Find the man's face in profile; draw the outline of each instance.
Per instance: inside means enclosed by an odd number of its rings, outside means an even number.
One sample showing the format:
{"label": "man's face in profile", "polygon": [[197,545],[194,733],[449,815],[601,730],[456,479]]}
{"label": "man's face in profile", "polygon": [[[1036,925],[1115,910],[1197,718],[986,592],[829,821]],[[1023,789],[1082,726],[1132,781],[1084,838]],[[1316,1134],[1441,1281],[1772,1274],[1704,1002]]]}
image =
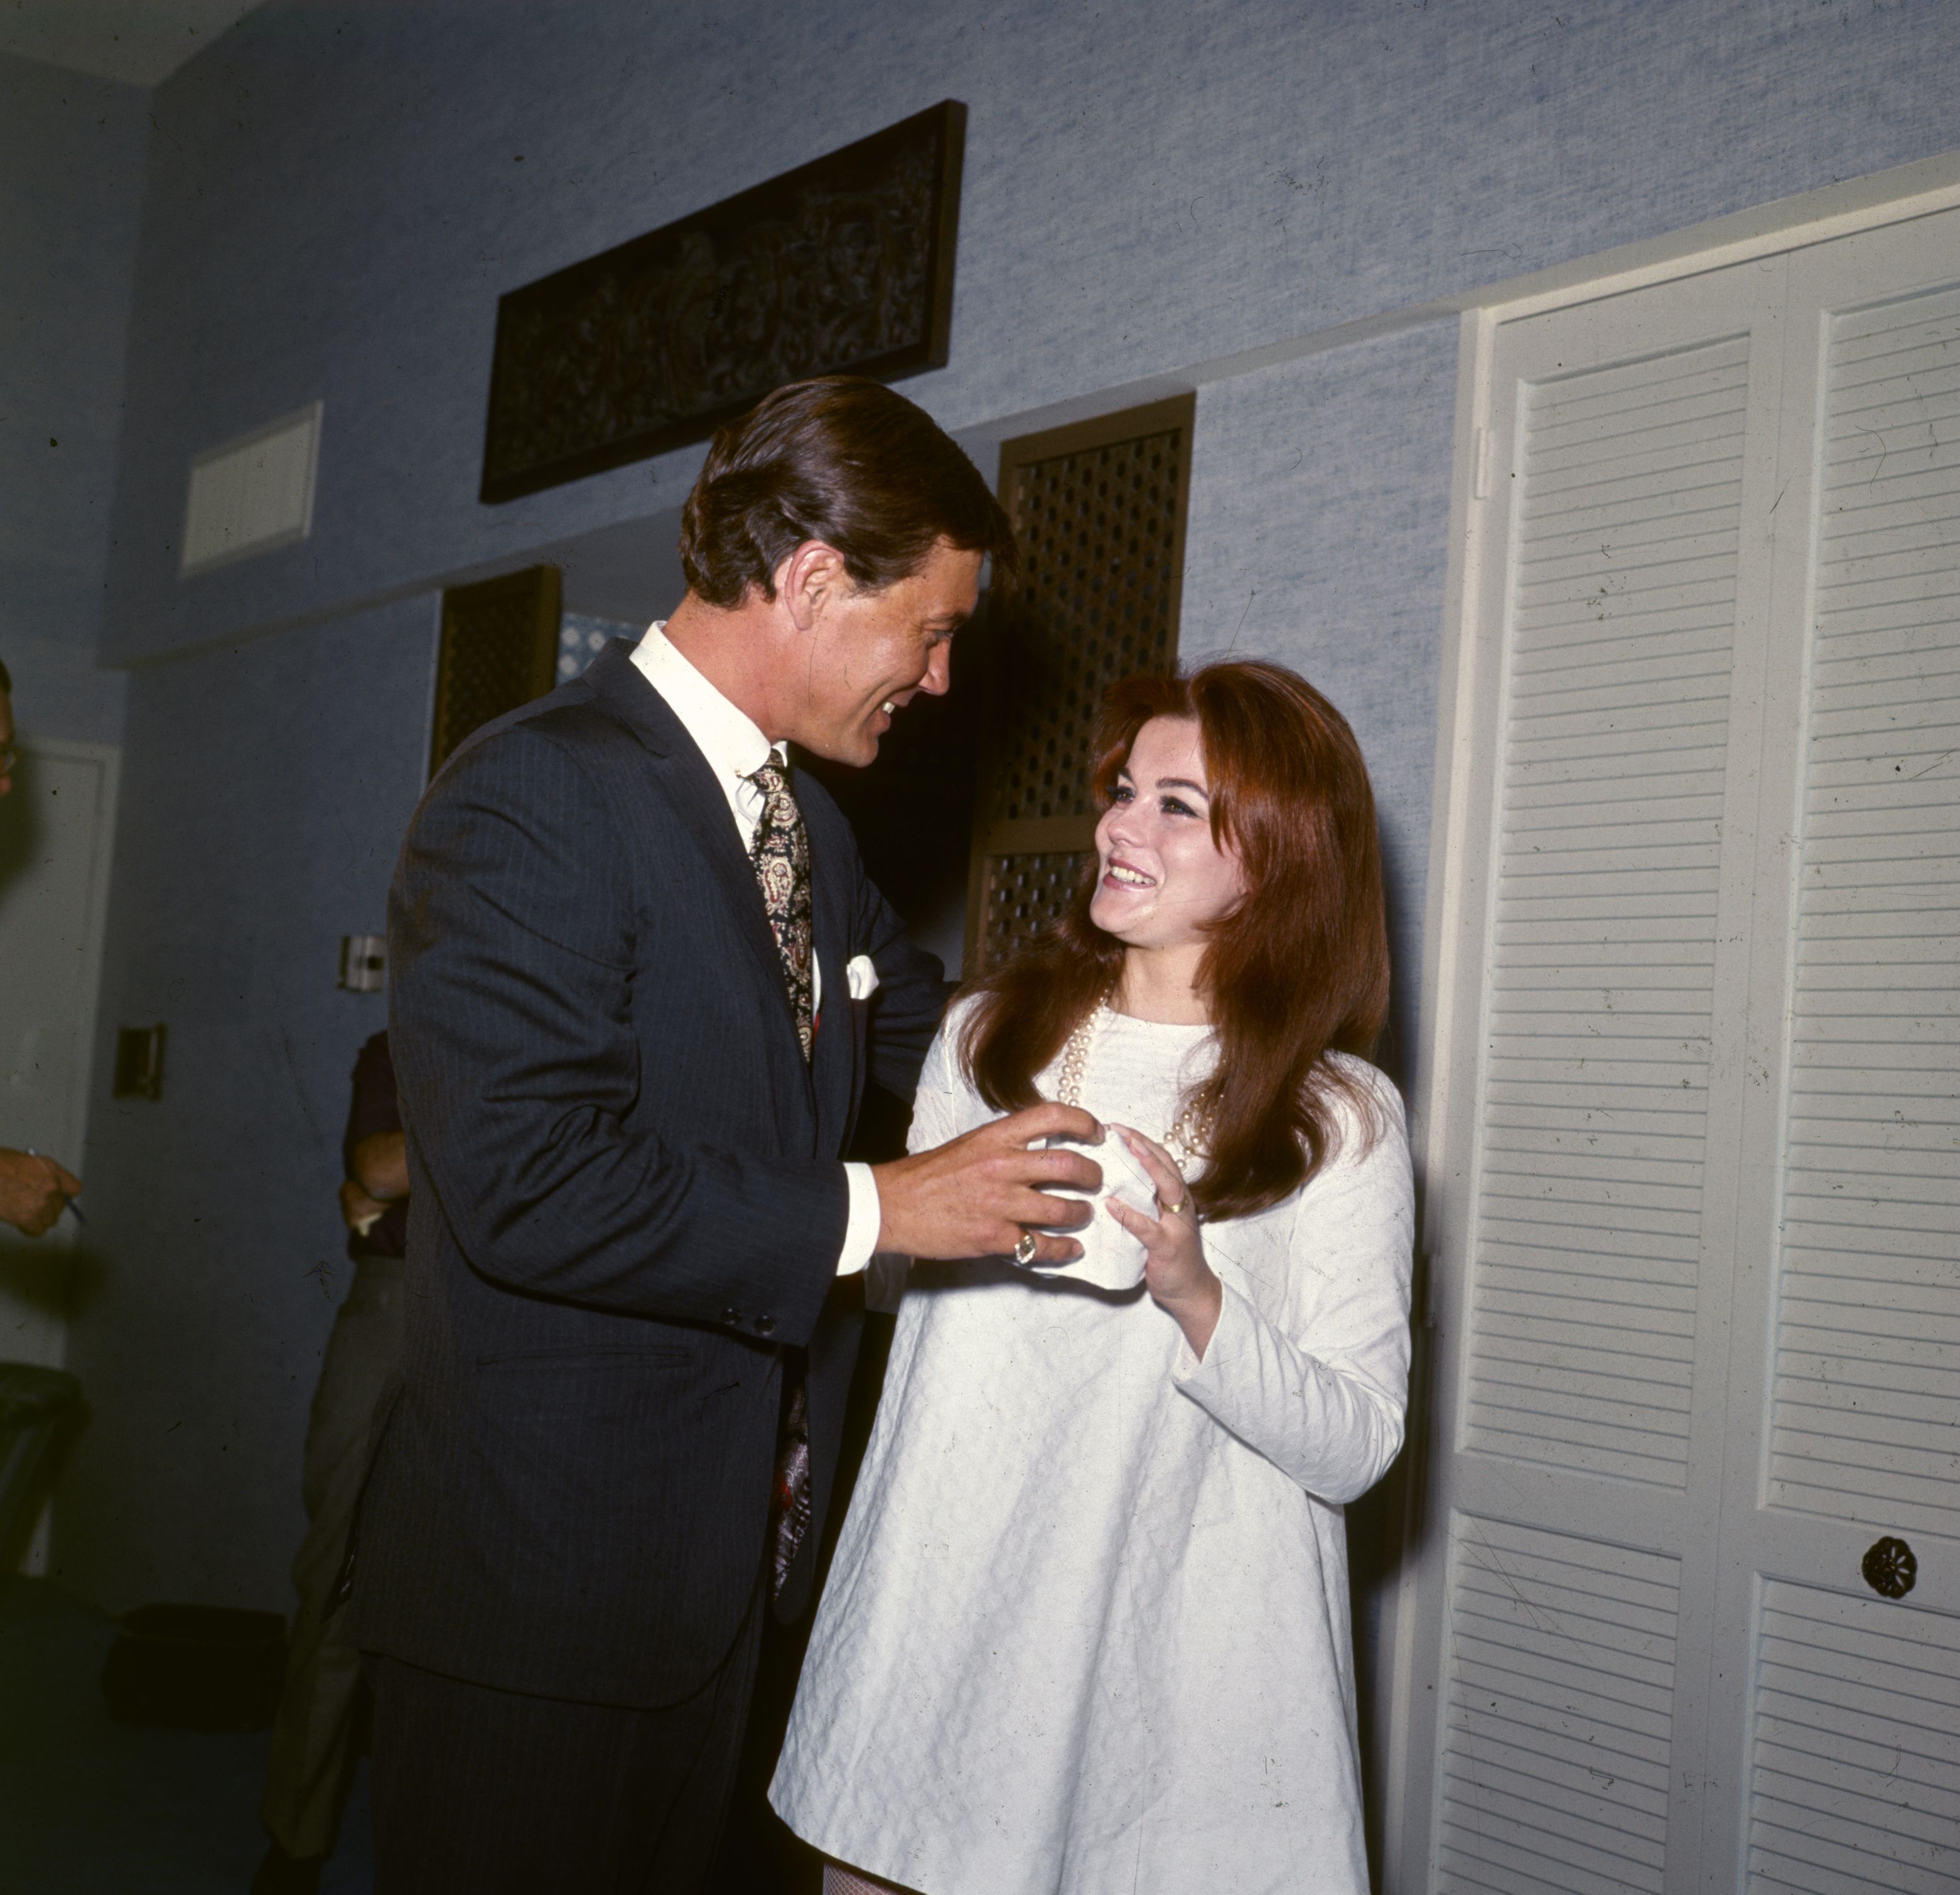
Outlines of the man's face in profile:
{"label": "man's face in profile", "polygon": [[852,588],[838,596],[822,619],[809,654],[794,738],[821,757],[860,767],[871,763],[894,715],[918,694],[941,695],[948,689],[950,639],[975,610],[983,555],[941,542],[937,543],[918,570],[877,591]]}

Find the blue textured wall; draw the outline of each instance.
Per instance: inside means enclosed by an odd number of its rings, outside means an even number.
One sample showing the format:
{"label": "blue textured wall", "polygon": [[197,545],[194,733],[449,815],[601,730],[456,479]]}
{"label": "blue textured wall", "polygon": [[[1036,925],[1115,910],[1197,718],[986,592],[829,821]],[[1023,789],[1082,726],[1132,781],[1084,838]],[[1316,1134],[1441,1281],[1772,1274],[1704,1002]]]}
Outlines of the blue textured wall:
{"label": "blue textured wall", "polygon": [[[576,6],[441,5],[301,5],[273,0],[158,91],[113,587],[114,649],[131,656],[359,597],[679,497],[696,461],[686,452],[491,510],[475,502],[495,299],[501,291],[763,179],[949,95],[970,106],[953,365],[907,386],[948,425],[963,425],[1445,295],[1960,144],[1960,40],[1950,0],[1573,0],[1570,7],[1501,0],[1137,0],[1118,7],[937,0],[583,0]],[[307,546],[178,584],[173,571],[189,455],[319,396],[326,402],[315,537]]]}
{"label": "blue textured wall", "polygon": [[120,732],[123,680],[96,667],[148,123],[148,94],[135,88],[0,54],[0,655],[14,680],[16,715],[25,735],[113,743]]}
{"label": "blue textured wall", "polygon": [[1382,833],[1397,979],[1385,1063],[1406,1084],[1412,1058],[1429,840],[1459,327],[1454,319],[1314,356],[1208,387],[1198,404],[1180,648],[1190,661],[1227,654],[1273,658],[1298,668],[1344,712],[1370,761]]}
{"label": "blue textured wall", "polygon": [[[363,1039],[385,1024],[385,997],[336,989],[339,936],[381,931],[396,840],[419,793],[436,601],[428,597],[142,671],[134,679],[126,739],[123,832],[113,887],[88,1177],[88,1245],[71,1326],[69,1363],[88,1390],[94,1417],[64,1481],[55,1569],[117,1604],[164,1597],[283,1607],[285,1573],[302,1527],[298,1476],[306,1412],[334,1304],[351,1272],[334,1197],[354,1055]],[[109,1098],[115,1024],[168,1024],[164,1096],[158,1103]]]}
{"label": "blue textured wall", "polygon": [[[279,1604],[297,1526],[298,1441],[329,1307],[307,1269],[332,1249],[332,1142],[352,1046],[379,1006],[331,991],[334,938],[372,924],[422,754],[432,590],[457,572],[675,506],[699,460],[692,449],[492,510],[474,500],[497,295],[950,96],[970,107],[952,365],[905,386],[950,426],[967,430],[1269,342],[1422,304],[1523,272],[1960,145],[1960,40],[1951,0],[1136,0],[1122,7],[918,0],[581,0],[580,5],[272,3],[158,88],[138,254],[106,645],[135,670],[103,1024],[162,1017],[173,1030],[170,1096],[151,1107],[97,1106],[88,1177],[102,1274],[72,1333],[97,1415],[61,1513],[57,1559],[114,1604],[154,1592]],[[1351,714],[1372,760],[1392,869],[1406,1043],[1426,868],[1456,349],[1446,321],[1203,387],[1200,395],[1183,621],[1186,652],[1258,651],[1298,664]],[[174,575],[189,455],[317,397],[326,403],[313,538],[183,584]]]}

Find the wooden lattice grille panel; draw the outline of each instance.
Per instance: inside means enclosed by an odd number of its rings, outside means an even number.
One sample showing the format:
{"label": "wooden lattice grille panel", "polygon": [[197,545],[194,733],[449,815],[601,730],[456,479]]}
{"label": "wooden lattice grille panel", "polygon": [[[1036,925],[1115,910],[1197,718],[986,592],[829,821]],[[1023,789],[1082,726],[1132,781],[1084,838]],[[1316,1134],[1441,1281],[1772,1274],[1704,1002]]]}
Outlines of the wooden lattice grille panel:
{"label": "wooden lattice grille panel", "polygon": [[1523,412],[1497,879],[1488,1001],[1486,1129],[1477,1186],[1467,1445],[1503,1457],[1678,1487],[1686,1476],[1701,1239],[1701,1211],[1748,362],[1745,339],[1603,368],[1529,389]]}
{"label": "wooden lattice grille panel", "polygon": [[1679,1562],[1664,1555],[1462,1514],[1453,1529],[1440,1809],[1434,1887],[1440,1895],[1660,1895],[1666,1854],[1678,1616]]}
{"label": "wooden lattice grille panel", "polygon": [[1948,290],[1833,320],[1810,667],[1778,1303],[1769,1492],[1777,1505],[1901,1530],[1960,1534],[1960,448],[1950,438],[1960,407],[1960,291]]}
{"label": "wooden lattice grille panel", "polygon": [[550,690],[555,680],[560,636],[561,591],[559,568],[542,565],[445,593],[430,756],[431,776],[470,734],[482,725]]}
{"label": "wooden lattice grille panel", "polygon": [[1105,691],[1122,677],[1174,669],[1194,401],[1188,397],[1008,443],[1003,451],[1001,490],[1022,552],[1020,575],[993,608],[969,922],[969,960],[990,967],[1024,942],[1066,902],[1097,816],[1092,785],[1097,725]]}
{"label": "wooden lattice grille panel", "polygon": [[981,940],[983,964],[989,968],[1001,964],[1064,912],[1093,855],[1088,852],[1049,852],[991,857],[988,859]]}
{"label": "wooden lattice grille panel", "polygon": [[1019,675],[1006,680],[1016,713],[1002,720],[993,789],[997,817],[1010,820],[1095,814],[1090,780],[1096,722],[1104,690],[1125,676],[1171,670],[1175,659],[1175,571],[1182,519],[1186,430],[1178,428],[1031,462],[1014,470],[1007,501],[1023,553],[1021,582],[1010,607]]}

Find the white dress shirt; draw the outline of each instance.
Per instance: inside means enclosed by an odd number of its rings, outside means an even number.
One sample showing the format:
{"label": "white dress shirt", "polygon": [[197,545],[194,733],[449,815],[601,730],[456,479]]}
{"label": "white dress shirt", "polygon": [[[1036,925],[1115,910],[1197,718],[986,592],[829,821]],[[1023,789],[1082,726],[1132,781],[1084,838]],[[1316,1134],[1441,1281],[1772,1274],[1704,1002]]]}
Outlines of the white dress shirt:
{"label": "white dress shirt", "polygon": [[[751,852],[765,802],[764,792],[749,779],[771,760],[787,764],[784,747],[772,744],[754,721],[721,693],[664,635],[663,621],[655,621],[635,649],[633,661],[672,710],[710,766],[727,798],[744,852]],[[881,1222],[881,1209],[870,1166],[851,1162],[845,1166],[849,1192],[849,1219],[836,1272],[841,1276],[862,1272],[873,1254]],[[813,1012],[820,1013],[822,997],[821,969],[813,954]]]}

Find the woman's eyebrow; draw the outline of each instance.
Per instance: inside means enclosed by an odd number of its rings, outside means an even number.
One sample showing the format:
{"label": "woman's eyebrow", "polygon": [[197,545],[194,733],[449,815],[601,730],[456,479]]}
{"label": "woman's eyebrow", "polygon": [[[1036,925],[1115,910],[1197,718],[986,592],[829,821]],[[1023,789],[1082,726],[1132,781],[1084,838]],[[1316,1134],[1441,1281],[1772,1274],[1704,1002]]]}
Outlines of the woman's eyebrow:
{"label": "woman's eyebrow", "polygon": [[1158,779],[1155,786],[1158,789],[1182,789],[1188,791],[1208,799],[1209,791],[1204,785],[1187,779],[1168,778]]}

